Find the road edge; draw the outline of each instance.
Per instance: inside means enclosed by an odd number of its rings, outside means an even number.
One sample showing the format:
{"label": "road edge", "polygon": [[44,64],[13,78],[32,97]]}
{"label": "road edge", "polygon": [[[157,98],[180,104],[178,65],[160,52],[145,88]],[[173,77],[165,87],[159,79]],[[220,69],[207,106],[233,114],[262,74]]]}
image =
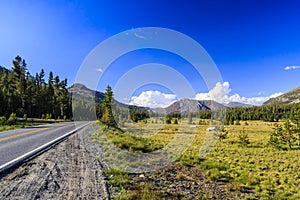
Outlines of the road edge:
{"label": "road edge", "polygon": [[87,126],[91,124],[93,122],[89,122],[85,124],[63,135],[49,142],[48,142],[41,146],[16,158],[0,166],[0,176],[4,174],[8,170],[18,166],[23,163],[39,155],[50,148],[58,144],[67,138],[71,135],[82,129]]}

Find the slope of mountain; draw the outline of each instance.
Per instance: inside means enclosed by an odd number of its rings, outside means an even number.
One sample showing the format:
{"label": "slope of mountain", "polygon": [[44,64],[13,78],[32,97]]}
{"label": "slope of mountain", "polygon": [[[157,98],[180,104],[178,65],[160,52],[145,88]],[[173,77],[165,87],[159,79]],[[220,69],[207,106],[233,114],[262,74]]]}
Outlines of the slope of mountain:
{"label": "slope of mountain", "polygon": [[[197,112],[200,110],[213,110],[225,108],[244,107],[251,107],[252,105],[245,104],[237,102],[231,102],[227,104],[221,104],[217,102],[210,100],[204,100],[186,99],[182,99],[175,102],[169,106],[165,108],[153,108],[151,109],[146,107],[132,106],[131,106],[127,104],[121,103],[115,100],[115,105],[120,108],[124,108],[128,109],[129,107],[138,109],[147,110],[154,113],[180,113]],[[71,93],[73,97],[79,97],[90,101],[91,102],[101,102],[104,98],[104,93],[96,91],[94,91],[88,88],[82,84],[76,83],[69,88],[69,92]]]}
{"label": "slope of mountain", "polygon": [[298,87],[285,93],[277,97],[273,98],[270,99],[266,101],[263,105],[281,104],[292,103],[298,102],[300,97],[300,87]]}
{"label": "slope of mountain", "polygon": [[214,101],[208,100],[202,100],[202,101],[191,99],[182,99],[180,100],[175,102],[166,108],[165,109],[167,113],[177,112],[182,113],[192,112],[196,112],[200,110],[212,110],[216,109],[225,108],[225,106],[221,104]]}
{"label": "slope of mountain", "polygon": [[[88,88],[84,85],[79,83],[76,83],[72,85],[68,90],[72,95],[74,97],[81,98],[87,100],[91,102],[102,102],[105,96],[105,94],[101,92],[92,90]],[[129,106],[133,108],[137,108],[149,110],[149,108],[136,106],[132,106],[127,104],[122,103],[114,99],[114,103],[117,107],[122,108],[129,108]]]}
{"label": "slope of mountain", "polygon": [[252,107],[253,105],[243,103],[239,102],[228,102],[230,103],[224,104],[225,106],[230,108],[234,108],[238,107],[239,108],[243,108]]}
{"label": "slope of mountain", "polygon": [[97,101],[102,101],[104,98],[104,93],[96,91],[94,91],[88,88],[84,85],[79,83],[77,83],[73,85],[67,90],[74,96],[75,95],[77,96],[84,97],[88,99],[95,99]]}

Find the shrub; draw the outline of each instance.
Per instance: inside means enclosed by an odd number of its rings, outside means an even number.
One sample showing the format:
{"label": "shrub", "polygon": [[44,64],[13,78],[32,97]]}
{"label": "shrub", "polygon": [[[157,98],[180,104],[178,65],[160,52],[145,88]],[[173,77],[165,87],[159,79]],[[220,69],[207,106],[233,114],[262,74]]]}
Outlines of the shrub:
{"label": "shrub", "polygon": [[171,124],[172,120],[172,119],[170,115],[168,115],[166,119],[166,124]]}
{"label": "shrub", "polygon": [[46,116],[47,121],[48,119],[52,119],[52,114],[51,113],[47,113]]}
{"label": "shrub", "polygon": [[178,124],[178,119],[176,118],[175,117],[174,124]]}
{"label": "shrub", "polygon": [[238,135],[239,142],[241,146],[248,146],[246,145],[250,144],[250,140],[249,139],[248,134],[245,130],[244,128],[243,128]]}
{"label": "shrub", "polygon": [[291,122],[293,121],[289,120],[286,120],[283,126],[281,125],[275,124],[275,127],[273,128],[273,132],[271,132],[269,140],[269,144],[276,148],[281,149],[286,149],[287,147],[290,149],[292,149],[293,145],[296,143],[298,135],[297,130],[297,125]]}
{"label": "shrub", "polygon": [[191,113],[188,113],[188,124],[192,124],[193,122],[192,116]]}
{"label": "shrub", "polygon": [[224,128],[223,128],[219,131],[218,136],[218,137],[220,141],[226,139],[228,136],[228,130],[227,130]]}
{"label": "shrub", "polygon": [[4,116],[0,116],[0,125],[3,126],[6,124],[6,117]]}
{"label": "shrub", "polygon": [[198,124],[201,125],[206,125],[206,121],[204,120],[202,120],[200,119]]}
{"label": "shrub", "polygon": [[27,122],[28,116],[27,118],[27,114],[24,114],[23,117],[23,121],[26,122]]}
{"label": "shrub", "polygon": [[10,125],[15,125],[17,121],[17,117],[15,113],[11,113],[7,121],[7,124]]}

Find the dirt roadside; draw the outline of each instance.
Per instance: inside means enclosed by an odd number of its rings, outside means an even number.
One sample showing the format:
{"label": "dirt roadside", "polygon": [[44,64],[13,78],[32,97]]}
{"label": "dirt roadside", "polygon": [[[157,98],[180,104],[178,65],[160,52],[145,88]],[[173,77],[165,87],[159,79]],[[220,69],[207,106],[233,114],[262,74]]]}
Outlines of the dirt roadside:
{"label": "dirt roadside", "polygon": [[101,149],[94,143],[90,142],[90,135],[93,130],[93,126],[88,127],[71,136],[66,140],[51,149],[28,162],[22,165],[14,171],[4,176],[0,177],[0,199],[20,199],[24,200],[41,199],[109,199],[109,195],[106,182],[103,175],[103,171],[105,167],[99,158],[100,158]]}

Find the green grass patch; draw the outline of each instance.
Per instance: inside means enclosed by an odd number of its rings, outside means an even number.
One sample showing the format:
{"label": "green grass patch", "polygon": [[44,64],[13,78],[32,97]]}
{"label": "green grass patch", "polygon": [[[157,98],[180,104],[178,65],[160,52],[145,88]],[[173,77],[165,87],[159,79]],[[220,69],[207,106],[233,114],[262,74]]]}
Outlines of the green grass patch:
{"label": "green grass patch", "polygon": [[[299,159],[300,155],[300,150],[279,150],[271,147],[268,142],[273,125],[272,123],[257,121],[247,121],[247,125],[241,121],[241,125],[235,125],[225,126],[228,131],[228,135],[226,139],[219,141],[204,159],[199,159],[199,151],[206,135],[206,130],[209,125],[198,125],[196,137],[189,147],[176,162],[186,165],[194,165],[204,170],[205,174],[213,181],[222,182],[227,182],[226,190],[244,192],[247,199],[300,199],[300,171],[299,173],[300,165]],[[148,130],[144,124],[141,131],[134,129],[128,124],[125,132],[111,131],[105,131],[106,136],[116,145],[129,151],[138,152],[149,152],[163,147],[171,141],[176,133],[181,134],[189,131],[189,125],[182,119],[179,129],[178,125],[164,125],[153,135],[150,134],[152,130]],[[247,134],[250,143],[245,147],[241,147],[238,135],[244,130]]]}
{"label": "green grass patch", "polygon": [[[128,125],[127,129],[122,130],[118,128],[109,128],[109,129],[102,125],[100,125],[103,132],[109,141],[111,142],[119,148],[124,149],[131,152],[136,152],[145,153],[154,151],[163,148],[168,142],[175,137],[173,135],[176,130],[176,127],[170,126],[166,126],[162,129],[158,131],[159,132],[154,135],[148,134],[144,132],[143,131],[143,135],[141,134],[140,133],[140,129],[135,129],[129,126]],[[130,133],[128,131],[129,129]]]}
{"label": "green grass patch", "polygon": [[112,169],[104,170],[105,177],[106,176],[108,179],[109,184],[116,188],[116,190],[121,192],[123,188],[127,188],[129,183],[129,180],[128,173],[118,170],[114,168],[110,168]]}
{"label": "green grass patch", "polygon": [[15,125],[4,125],[0,126],[0,132],[16,129],[23,128],[28,128],[32,126],[36,126],[45,124],[61,122],[63,121],[46,120],[42,120],[36,119],[34,120],[30,120],[26,121],[18,120]]}

